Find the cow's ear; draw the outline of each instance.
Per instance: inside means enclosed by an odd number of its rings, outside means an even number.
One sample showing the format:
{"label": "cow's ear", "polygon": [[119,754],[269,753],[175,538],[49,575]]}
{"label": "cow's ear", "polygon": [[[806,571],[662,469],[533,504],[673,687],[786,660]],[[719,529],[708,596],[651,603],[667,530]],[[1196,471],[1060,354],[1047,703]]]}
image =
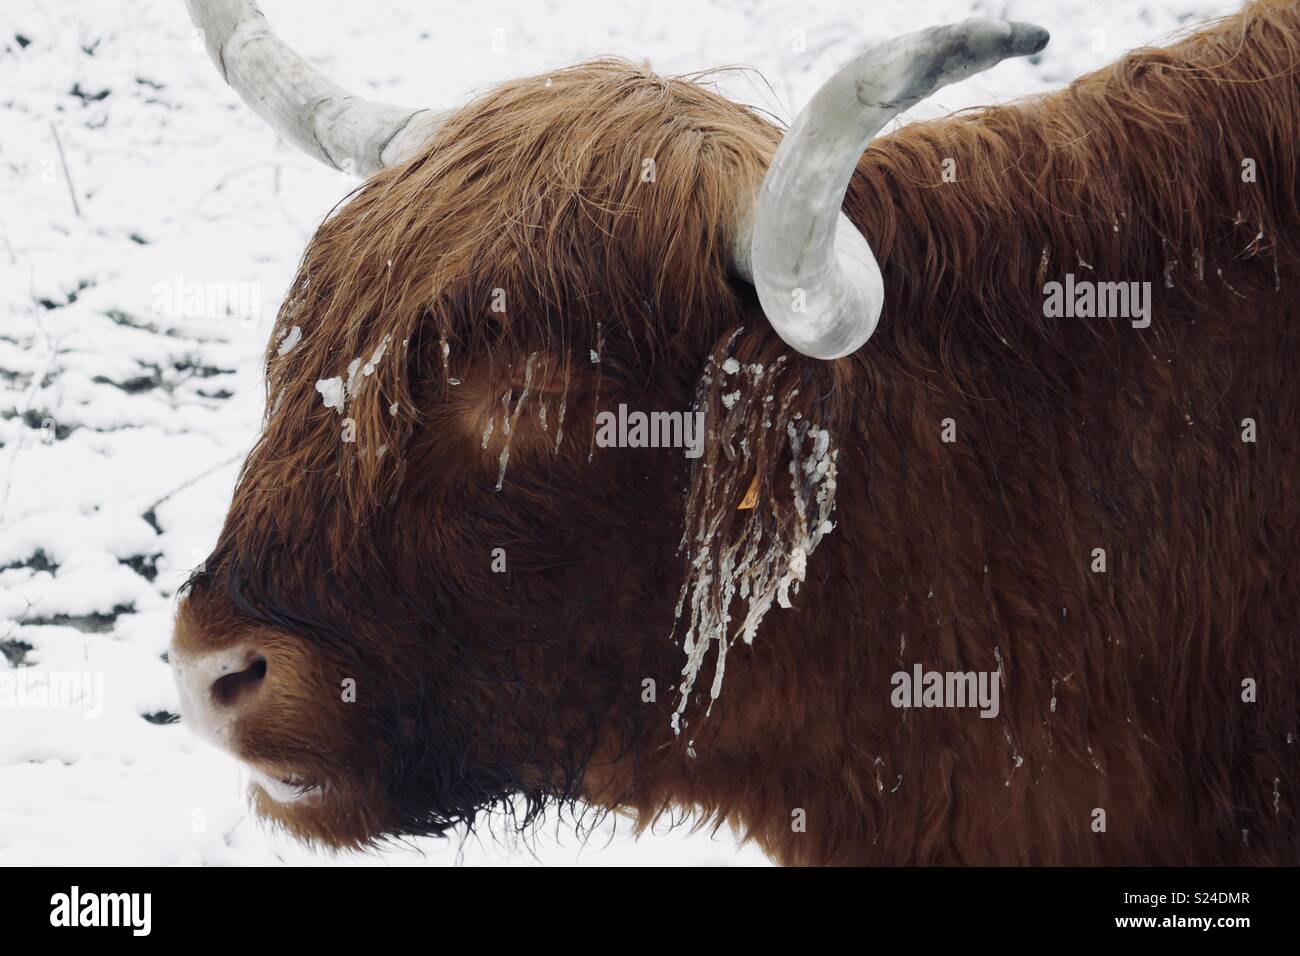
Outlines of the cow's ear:
{"label": "cow's ear", "polygon": [[[694,663],[696,671],[710,641],[739,635],[751,641],[771,605],[790,606],[803,579],[811,553],[833,526],[837,457],[831,363],[808,360],[792,352],[765,328],[749,336],[736,332],[721,339],[700,374],[695,409],[704,413],[704,437],[700,455],[692,463],[683,534],[686,578],[679,631],[696,635]],[[689,666],[686,675],[688,690],[695,673]]]}
{"label": "cow's ear", "polygon": [[836,394],[834,364],[809,360],[790,350],[765,326],[748,335],[741,328],[719,338],[700,374],[693,409],[703,414],[705,427],[694,483],[714,496],[718,508],[728,499],[737,511],[756,510],[762,503],[779,510],[788,497],[789,467],[800,437],[825,429],[840,412],[831,398]]}

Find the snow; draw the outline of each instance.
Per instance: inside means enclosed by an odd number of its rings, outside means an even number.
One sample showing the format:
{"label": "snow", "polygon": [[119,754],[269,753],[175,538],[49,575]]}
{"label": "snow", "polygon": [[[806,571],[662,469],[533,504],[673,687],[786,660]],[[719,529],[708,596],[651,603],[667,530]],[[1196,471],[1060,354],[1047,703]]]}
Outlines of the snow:
{"label": "snow", "polygon": [[321,395],[325,408],[335,408],[340,414],[343,412],[345,399],[344,394],[344,387],[342,377],[335,377],[319,380],[315,383],[315,388]]}
{"label": "snow", "polygon": [[[377,853],[331,856],[310,852],[251,819],[240,767],[167,719],[179,706],[165,660],[176,589],[215,541],[243,455],[254,441],[262,410],[261,365],[275,315],[309,235],[356,183],[300,154],[270,131],[218,79],[177,0],[116,4],[71,0],[10,4],[0,31],[0,473],[0,671],[11,683],[0,685],[0,865],[351,863],[361,865],[636,863],[734,864],[763,862],[757,849],[680,828],[631,840],[626,823],[583,844],[567,827],[544,826],[530,847],[421,840]],[[1236,5],[1218,0],[1152,0],[1101,4],[1085,0],[887,0],[864,7],[848,0],[617,0],[601,4],[450,0],[356,5],[348,0],[261,0],[260,6],[288,42],[357,94],[394,102],[452,106],[493,83],[608,53],[651,62],[665,74],[747,63],[763,73],[728,75],[719,88],[787,120],[833,70],[874,40],[939,22],[979,15],[1035,20],[1052,30],[1054,41],[1037,61],[1013,61],[941,92],[912,111],[914,119],[1057,87],[1129,49]],[[338,409],[385,355],[386,342],[342,376],[317,382],[325,404]],[[18,682],[48,688],[52,706],[4,707],[4,693]],[[55,694],[56,678],[87,674],[84,694]],[[292,328],[276,350],[288,355],[302,335]],[[798,580],[797,558],[782,573]]]}
{"label": "snow", "polygon": [[289,354],[296,346],[300,341],[302,337],[302,329],[295,324],[288,332],[284,334],[277,348],[277,356],[283,357]]}
{"label": "snow", "polygon": [[368,376],[372,375],[375,369],[387,350],[391,337],[390,335],[386,335],[369,360],[365,364],[362,369],[363,376]]}

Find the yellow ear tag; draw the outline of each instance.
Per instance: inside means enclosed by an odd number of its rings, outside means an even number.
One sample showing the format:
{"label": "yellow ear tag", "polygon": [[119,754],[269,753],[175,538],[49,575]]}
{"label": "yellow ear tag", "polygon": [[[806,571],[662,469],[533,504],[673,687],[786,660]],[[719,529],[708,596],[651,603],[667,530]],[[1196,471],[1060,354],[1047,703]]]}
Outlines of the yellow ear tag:
{"label": "yellow ear tag", "polygon": [[758,476],[755,475],[742,501],[738,506],[738,510],[749,510],[756,507],[758,499]]}

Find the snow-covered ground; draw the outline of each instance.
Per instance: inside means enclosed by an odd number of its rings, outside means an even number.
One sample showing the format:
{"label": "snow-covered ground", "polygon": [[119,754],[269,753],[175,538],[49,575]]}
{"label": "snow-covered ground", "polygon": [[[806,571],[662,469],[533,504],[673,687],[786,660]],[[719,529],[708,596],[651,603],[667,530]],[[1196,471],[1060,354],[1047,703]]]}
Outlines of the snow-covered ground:
{"label": "snow-covered ground", "polygon": [[[253,439],[261,411],[260,358],[277,306],[308,236],[353,183],[300,154],[268,130],[221,82],[190,28],[182,0],[1,0],[0,22],[0,864],[519,863],[734,864],[763,862],[755,848],[738,848],[732,835],[677,831],[631,840],[627,823],[582,843],[564,826],[543,827],[531,852],[485,842],[420,841],[379,854],[321,857],[268,832],[248,815],[238,766],[168,720],[179,708],[165,662],[175,587],[210,548],[226,508],[239,461]],[[913,111],[921,117],[1053,88],[1138,46],[1237,5],[1221,0],[549,0],[262,0],[261,7],[284,38],[334,79],[364,96],[401,103],[454,105],[495,82],[605,53],[648,59],[660,72],[677,73],[736,63],[755,67],[771,86],[740,75],[723,89],[788,119],[836,67],[875,39],[935,23],[980,16],[1033,20],[1049,28],[1054,41],[1036,62],[1013,61],[943,92]],[[41,706],[42,689],[66,706]],[[7,698],[21,682],[25,698]]]}

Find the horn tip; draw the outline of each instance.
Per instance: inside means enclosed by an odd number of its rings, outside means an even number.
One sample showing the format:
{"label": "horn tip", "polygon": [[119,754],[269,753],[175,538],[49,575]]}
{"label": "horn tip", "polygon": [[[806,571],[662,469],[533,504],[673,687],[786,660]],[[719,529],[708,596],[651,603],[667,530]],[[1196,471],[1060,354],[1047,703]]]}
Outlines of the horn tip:
{"label": "horn tip", "polygon": [[1050,40],[1050,33],[1044,28],[1035,24],[1023,22],[1010,22],[1011,36],[1010,41],[1011,55],[1020,56],[1028,56],[1039,52],[1044,49]]}

